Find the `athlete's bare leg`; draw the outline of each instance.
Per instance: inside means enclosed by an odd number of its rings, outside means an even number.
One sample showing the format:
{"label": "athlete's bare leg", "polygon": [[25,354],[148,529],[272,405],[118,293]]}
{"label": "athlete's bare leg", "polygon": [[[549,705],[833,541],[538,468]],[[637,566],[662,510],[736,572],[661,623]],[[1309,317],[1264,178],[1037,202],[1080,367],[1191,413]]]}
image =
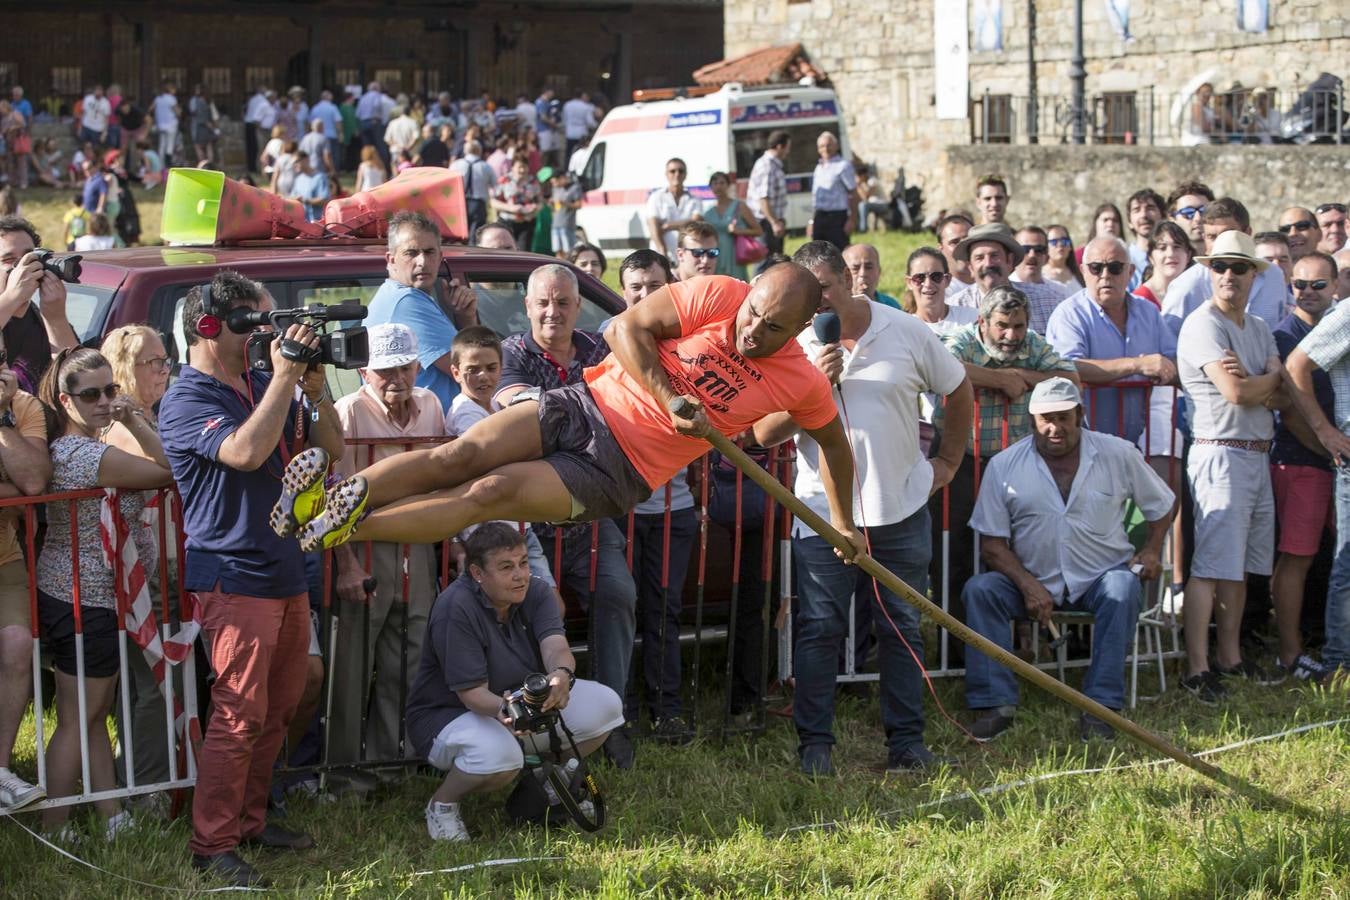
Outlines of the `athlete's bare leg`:
{"label": "athlete's bare leg", "polygon": [[537,401],[523,401],[478,421],[458,438],[433,448],[394,455],[374,464],[360,472],[368,481],[367,507],[373,510],[407,497],[455,487],[504,465],[540,458],[542,454]]}
{"label": "athlete's bare leg", "polygon": [[354,540],[402,543],[434,543],[451,537],[470,525],[493,520],[536,522],[563,521],[571,515],[572,496],[554,468],[542,459],[504,466],[457,487],[406,499],[381,508],[362,520],[353,536]]}

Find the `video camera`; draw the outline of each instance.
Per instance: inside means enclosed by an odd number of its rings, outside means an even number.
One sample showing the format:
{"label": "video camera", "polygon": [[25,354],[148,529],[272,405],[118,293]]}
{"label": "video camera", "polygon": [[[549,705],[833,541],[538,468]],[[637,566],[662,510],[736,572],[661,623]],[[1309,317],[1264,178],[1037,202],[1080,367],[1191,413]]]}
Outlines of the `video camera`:
{"label": "video camera", "polygon": [[518,732],[537,733],[547,732],[558,720],[557,710],[543,711],[542,706],[549,696],[550,688],[547,676],[535,672],[526,677],[522,687],[509,695],[505,705],[506,713],[511,719],[513,730]]}
{"label": "video camera", "polygon": [[[281,353],[289,360],[306,362],[311,366],[330,365],[344,369],[362,368],[368,364],[369,346],[367,328],[360,326],[344,328],[328,333],[322,331],[331,322],[355,321],[366,318],[368,310],[357,301],[348,301],[340,305],[317,304],[305,307],[260,311],[237,307],[227,317],[227,326],[236,334],[251,334],[247,344],[247,365],[251,370],[272,372],[271,345],[293,324],[306,324],[320,332],[319,348],[312,349],[300,343],[283,339]],[[256,328],[270,324],[274,330],[257,332]]]}
{"label": "video camera", "polygon": [[57,254],[47,249],[39,248],[32,251],[34,255],[41,263],[44,269],[55,275],[64,282],[71,283],[78,283],[82,273],[82,256],[77,254]]}

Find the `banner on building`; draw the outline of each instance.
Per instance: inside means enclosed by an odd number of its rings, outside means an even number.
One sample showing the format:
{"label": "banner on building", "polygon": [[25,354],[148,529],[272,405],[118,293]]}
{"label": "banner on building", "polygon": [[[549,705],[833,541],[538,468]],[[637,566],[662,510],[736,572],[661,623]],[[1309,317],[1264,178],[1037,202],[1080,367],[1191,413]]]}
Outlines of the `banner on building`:
{"label": "banner on building", "polygon": [[1268,0],[1237,0],[1237,17],[1239,30],[1247,32],[1263,33],[1267,30],[1269,13],[1268,6]]}
{"label": "banner on building", "polygon": [[1130,0],[1105,0],[1107,15],[1115,32],[1121,40],[1128,41],[1132,39],[1129,29],[1130,21]]}
{"label": "banner on building", "polygon": [[1003,50],[1002,31],[1002,0],[974,0],[975,32],[975,49],[979,51],[999,51]]}
{"label": "banner on building", "polygon": [[946,0],[934,0],[935,103],[937,119],[967,119],[969,114],[968,100],[969,28],[968,9],[966,3]]}

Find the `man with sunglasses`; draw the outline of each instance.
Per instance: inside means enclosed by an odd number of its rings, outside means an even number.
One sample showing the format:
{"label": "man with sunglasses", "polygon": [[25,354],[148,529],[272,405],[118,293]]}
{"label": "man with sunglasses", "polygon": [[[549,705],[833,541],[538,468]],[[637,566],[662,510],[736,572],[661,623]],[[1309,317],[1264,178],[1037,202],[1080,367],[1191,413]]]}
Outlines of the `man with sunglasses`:
{"label": "man with sunglasses", "polygon": [[679,231],[678,242],[675,257],[675,273],[678,280],[687,281],[695,277],[715,274],[719,253],[717,232],[710,224],[700,221],[686,223]]}
{"label": "man with sunglasses", "polygon": [[1206,204],[1215,200],[1214,192],[1205,184],[1198,182],[1183,182],[1167,199],[1167,215],[1186,232],[1196,253],[1204,251],[1203,232],[1199,216],[1204,212]]}
{"label": "man with sunglasses", "polygon": [[[968,262],[975,279],[972,286],[947,299],[950,305],[981,309],[985,298],[995,288],[1010,285],[1010,275],[1023,257],[1022,247],[1015,239],[1010,227],[1002,223],[980,225],[971,229],[966,237],[954,250],[956,260]],[[1058,285],[1025,282],[1017,287],[1029,302],[1027,327],[1043,336],[1051,313],[1064,300],[1064,293]]]}
{"label": "man with sunglasses", "polygon": [[1347,206],[1343,203],[1330,202],[1319,205],[1315,210],[1318,226],[1323,234],[1316,249],[1334,255],[1346,247],[1347,239]]}
{"label": "man with sunglasses", "polygon": [[29,221],[17,216],[0,216],[0,324],[11,367],[24,390],[32,394],[55,353],[78,344],[79,338],[66,316],[67,291],[65,283],[56,275],[44,268],[33,252],[40,246],[40,235]]}
{"label": "man with sunglasses", "polygon": [[[1214,282],[1205,266],[1193,266],[1177,277],[1168,288],[1161,307],[1164,320],[1175,334],[1179,334],[1184,320],[1214,295]],[[1262,265],[1256,272],[1250,289],[1244,296],[1246,311],[1261,319],[1268,325],[1279,322],[1283,318],[1289,295],[1283,274],[1278,268],[1269,266],[1262,259]],[[1221,236],[1231,231],[1251,236],[1250,217],[1244,205],[1230,196],[1208,202],[1199,218],[1203,243],[1207,253]]]}
{"label": "man with sunglasses", "polygon": [[675,259],[680,229],[691,222],[700,221],[703,204],[684,188],[688,167],[682,159],[672,158],[666,164],[665,171],[667,186],[652,193],[646,202],[645,213],[651,248]]}
{"label": "man with sunglasses", "polygon": [[[1286,377],[1269,324],[1251,313],[1249,299],[1260,272],[1272,269],[1256,255],[1253,239],[1241,230],[1228,230],[1213,240],[1210,254],[1196,259],[1212,283],[1212,297],[1182,324],[1177,346],[1178,368],[1188,402],[1192,441],[1186,462],[1194,508],[1194,549],[1183,614],[1188,666],[1181,686],[1204,704],[1215,705],[1229,693],[1218,676],[1235,676],[1270,685],[1284,678],[1241,656],[1240,631],[1249,574],[1271,575],[1276,521],[1268,455],[1275,427],[1270,406]],[[1209,625],[1212,616],[1218,629],[1212,670],[1209,661]]]}
{"label": "man with sunglasses", "polygon": [[1288,242],[1291,259],[1296,262],[1308,253],[1317,250],[1323,236],[1314,214],[1311,210],[1301,207],[1289,207],[1281,212],[1278,222],[1277,231],[1285,236]]}
{"label": "man with sunglasses", "polygon": [[1033,284],[1046,285],[1060,292],[1065,299],[1076,291],[1070,286],[1044,280],[1042,269],[1048,259],[1049,243],[1047,232],[1039,226],[1031,225],[1018,230],[1015,237],[1023,252],[1022,260],[1015,267],[1010,277],[1011,282],[1018,284]]}
{"label": "man with sunglasses", "polygon": [[[1301,620],[1306,579],[1319,550],[1324,529],[1332,519],[1334,478],[1325,448],[1296,406],[1279,410],[1270,461],[1280,541],[1271,586],[1279,638],[1278,665],[1299,680],[1317,679],[1326,673],[1322,664],[1303,651]],[[1273,334],[1281,359],[1286,361],[1297,346],[1321,322],[1333,303],[1337,271],[1333,258],[1313,249],[1293,265],[1294,305],[1291,313],[1275,327]],[[1311,372],[1315,401],[1327,420],[1334,420],[1334,391],[1327,373],[1319,370]]]}

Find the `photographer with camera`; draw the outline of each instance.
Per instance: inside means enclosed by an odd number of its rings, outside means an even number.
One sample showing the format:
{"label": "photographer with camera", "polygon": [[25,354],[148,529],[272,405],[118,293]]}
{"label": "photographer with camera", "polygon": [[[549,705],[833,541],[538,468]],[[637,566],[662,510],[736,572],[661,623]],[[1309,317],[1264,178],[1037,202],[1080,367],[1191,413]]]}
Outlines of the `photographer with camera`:
{"label": "photographer with camera", "polygon": [[65,283],[79,278],[79,257],[54,255],[39,248],[40,236],[29,220],[16,216],[2,216],[0,220],[0,322],[10,365],[22,390],[35,394],[37,385],[56,352],[79,345],[80,340],[66,316],[67,291]]}
{"label": "photographer with camera", "polygon": [[[447,775],[425,808],[427,830],[433,840],[464,841],[470,838],[459,811],[460,800],[471,793],[496,790],[510,785],[526,764],[526,755],[550,750],[550,733],[559,724],[576,743],[563,743],[565,756],[574,747],[582,758],[591,754],[624,719],[621,699],[611,688],[594,681],[575,679],[575,663],[552,592],[543,580],[531,578],[525,540],[516,526],[490,521],[477,529],[466,542],[466,571],[437,598],[431,612],[419,670],[407,703],[407,730],[416,752]],[[563,769],[576,772],[570,759]]]}
{"label": "photographer with camera", "polygon": [[[210,283],[189,289],[183,306],[183,324],[190,360],[164,398],[160,410],[161,437],[183,504],[186,570],[183,588],[196,594],[205,642],[216,678],[211,697],[213,711],[199,756],[190,845],[193,865],[240,886],[261,882],[259,874],[235,852],[241,842],[255,847],[301,849],[314,845],[310,837],[265,822],[273,764],[305,686],[310,620],[304,560],[296,540],[279,537],[269,525],[269,514],[283,491],[282,468],[306,446],[319,447],[335,460],[343,455],[343,435],[333,404],[325,395],[324,370],[306,357],[320,348],[320,336],[308,324],[289,324],[280,340],[270,340],[270,373],[247,362],[250,346],[262,343],[251,329],[235,330],[245,314],[270,311],[274,301],[262,286],[233,271],[219,271]],[[324,473],[320,466],[299,485],[285,485],[304,501],[306,486],[320,501]]]}

